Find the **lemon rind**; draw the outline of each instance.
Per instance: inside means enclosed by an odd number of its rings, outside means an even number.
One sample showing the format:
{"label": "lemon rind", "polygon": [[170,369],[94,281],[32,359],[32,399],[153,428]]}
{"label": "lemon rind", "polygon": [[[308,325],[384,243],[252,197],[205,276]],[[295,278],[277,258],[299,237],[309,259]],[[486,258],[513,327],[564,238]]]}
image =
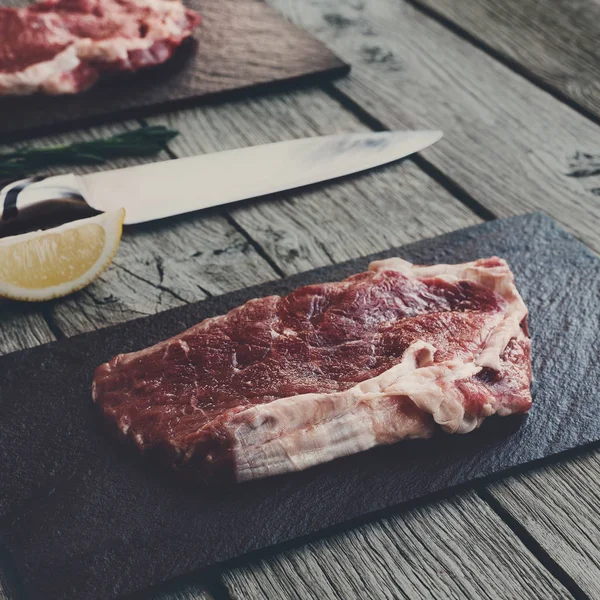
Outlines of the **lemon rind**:
{"label": "lemon rind", "polygon": [[[84,225],[89,222],[100,223],[105,230],[107,242],[94,265],[79,277],[71,281],[52,286],[36,289],[23,288],[0,280],[0,298],[33,302],[41,302],[62,297],[80,290],[88,285],[105,271],[111,263],[117,253],[122,232],[125,210],[120,209],[101,215],[68,223],[47,232],[58,233]],[[0,245],[14,243],[16,237],[22,242],[38,236],[41,232],[31,232],[23,235],[6,238],[0,240]],[[115,213],[119,213],[121,217],[117,218]]]}

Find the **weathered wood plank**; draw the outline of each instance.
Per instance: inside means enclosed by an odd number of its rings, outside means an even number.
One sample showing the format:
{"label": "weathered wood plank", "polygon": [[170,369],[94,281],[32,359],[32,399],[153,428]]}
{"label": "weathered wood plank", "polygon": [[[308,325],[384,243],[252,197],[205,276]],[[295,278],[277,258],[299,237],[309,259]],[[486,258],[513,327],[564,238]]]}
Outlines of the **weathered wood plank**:
{"label": "weathered wood plank", "polygon": [[351,76],[335,83],[338,88],[389,127],[404,128],[434,127],[445,130],[445,138],[424,152],[424,156],[443,172],[451,177],[473,197],[501,217],[535,210],[545,211],[596,248],[600,249],[600,197],[594,194],[586,179],[569,176],[571,160],[578,151],[594,155],[599,153],[600,128],[408,4],[391,0],[356,2],[352,0],[269,0],[295,22],[308,28],[354,66]]}
{"label": "weathered wood plank", "polygon": [[0,301],[0,355],[46,343],[55,339],[47,323],[40,312],[38,307],[10,301]]}
{"label": "weathered wood plank", "polygon": [[[247,600],[293,599],[337,600],[397,598],[416,599],[445,598],[570,598],[568,591],[542,567],[495,513],[473,493],[466,493],[452,500],[432,504],[355,528],[345,533],[305,545],[226,573],[224,579],[232,597]],[[491,553],[480,550],[493,544],[495,551]]]}
{"label": "weathered wood plank", "polygon": [[465,0],[449,2],[442,0],[412,0],[417,4],[428,7],[450,20],[487,45],[518,64],[540,81],[556,90],[596,116],[600,118],[600,81],[598,77],[598,65],[600,61],[600,49],[597,42],[600,37],[600,3],[594,0],[585,0],[575,3],[570,0],[560,0],[549,2],[541,2],[512,0],[496,3],[483,0]]}
{"label": "weathered wood plank", "polygon": [[115,260],[104,275],[81,292],[56,302],[52,308],[52,314],[60,330],[70,335],[151,314],[189,302],[275,278],[275,274],[267,264],[252,248],[246,239],[222,217],[214,213],[209,215],[184,216],[163,222],[139,226],[125,233]]}
{"label": "weathered wood plank", "polygon": [[[289,274],[381,250],[477,223],[479,219],[437,184],[409,160],[378,171],[315,187],[305,191],[276,195],[268,199],[237,205],[231,209],[232,216],[265,250],[283,272]],[[155,119],[152,123],[165,123],[186,133],[170,144],[171,149],[180,156],[311,135],[364,130],[363,126],[323,93],[314,91],[307,91],[216,107],[185,111]]]}
{"label": "weathered wood plank", "polygon": [[600,598],[600,523],[598,517],[598,507],[600,503],[600,487],[597,482],[600,471],[600,452],[597,450],[517,477],[512,477],[489,486],[489,490],[494,496],[536,539],[550,556],[566,570],[580,587],[592,598]]}
{"label": "weathered wood plank", "polygon": [[284,199],[279,207],[268,201],[257,202],[251,206],[233,209],[232,215],[266,250],[286,274],[290,274],[372,253],[477,223],[475,215],[467,211],[410,162],[405,162],[356,179]]}

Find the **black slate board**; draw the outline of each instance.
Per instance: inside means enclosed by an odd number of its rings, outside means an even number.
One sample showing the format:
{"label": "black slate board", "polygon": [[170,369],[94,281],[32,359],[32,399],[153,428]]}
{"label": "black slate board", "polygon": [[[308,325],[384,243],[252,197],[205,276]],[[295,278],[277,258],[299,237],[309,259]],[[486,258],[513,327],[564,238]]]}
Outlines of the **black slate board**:
{"label": "black slate board", "polygon": [[185,4],[203,16],[203,22],[191,39],[184,43],[167,63],[157,67],[104,80],[82,94],[54,96],[37,94],[25,97],[0,97],[0,141],[78,127],[128,117],[139,117],[213,100],[248,95],[248,90],[264,91],[301,81],[313,84],[348,73],[349,67],[323,44],[308,33],[295,26],[262,0],[184,0]]}
{"label": "black slate board", "polygon": [[389,507],[600,439],[597,391],[600,387],[597,337],[600,329],[600,261],[580,243],[541,214],[490,223],[380,254],[376,257],[398,255],[420,263],[459,262],[496,254],[506,258],[514,269],[519,287],[529,307],[534,350],[534,407],[527,418],[491,418],[481,430],[465,436],[440,436],[432,440],[408,442],[369,451],[302,472],[220,490],[208,490],[192,486],[138,458],[134,452],[106,436],[90,400],[90,379],[94,368],[117,353],[139,349],[176,333],[204,318],[224,312],[253,297],[290,291],[303,283],[340,279],[365,268],[372,257],[351,261],[198,303],[115,327],[0,358],[0,539],[30,599],[107,599],[265,547],[305,535]]}

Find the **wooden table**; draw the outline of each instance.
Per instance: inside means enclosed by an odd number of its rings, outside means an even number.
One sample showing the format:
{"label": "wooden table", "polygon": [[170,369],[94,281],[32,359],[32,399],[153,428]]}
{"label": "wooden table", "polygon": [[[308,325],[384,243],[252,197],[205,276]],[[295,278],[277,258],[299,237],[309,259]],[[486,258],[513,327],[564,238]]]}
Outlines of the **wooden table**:
{"label": "wooden table", "polygon": [[[310,30],[354,66],[350,77],[328,85],[163,115],[147,121],[176,128],[182,133],[159,158],[166,159],[310,135],[392,128],[441,128],[446,138],[411,161],[315,188],[137,227],[126,231],[116,261],[96,283],[71,297],[37,306],[7,302],[0,304],[0,351],[5,353],[150,314],[210,296],[504,216],[539,210],[550,215],[597,252],[600,244],[600,0],[453,0],[270,0],[293,21]],[[293,544],[202,578],[192,576],[147,596],[159,600],[417,598],[600,598],[600,451],[590,450],[488,485],[481,485],[311,543]],[[92,139],[139,125],[131,121],[33,141],[37,144]],[[4,598],[13,597],[10,568],[4,569]]]}

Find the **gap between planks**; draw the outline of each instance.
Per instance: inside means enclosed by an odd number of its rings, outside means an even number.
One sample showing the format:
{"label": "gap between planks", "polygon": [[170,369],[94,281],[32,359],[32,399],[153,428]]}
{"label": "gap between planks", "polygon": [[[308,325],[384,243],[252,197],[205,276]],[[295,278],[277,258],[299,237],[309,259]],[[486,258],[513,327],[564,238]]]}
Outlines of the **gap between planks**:
{"label": "gap between planks", "polygon": [[419,0],[403,0],[423,14],[439,23],[453,33],[499,62],[532,84],[548,93],[558,100],[594,123],[600,126],[600,117],[590,109],[580,103],[567,93],[561,90],[556,86],[546,81],[532,70],[507,54],[497,49],[480,37],[463,27],[459,23],[443,14],[437,9]]}
{"label": "gap between planks", "polygon": [[[411,159],[425,173],[433,179],[470,210],[484,221],[490,221],[498,218],[494,212],[482,204],[459,184],[448,175],[440,170],[432,163],[419,154],[415,154]],[[351,113],[361,122],[374,131],[391,131],[385,124],[357,103],[348,95],[341,90],[330,84],[326,84],[321,87],[329,96],[336,100],[347,110]]]}
{"label": "gap between planks", "polygon": [[357,2],[350,0],[268,0],[296,23],[308,29],[354,66],[350,76],[332,84],[389,128],[438,128],[446,131],[445,138],[422,153],[425,158],[496,215],[503,217],[542,209],[591,246],[599,248],[600,210],[590,211],[589,206],[599,207],[600,177],[584,179],[573,175],[573,163],[597,148],[599,128],[567,106],[407,3],[384,0]]}
{"label": "gap between planks", "polygon": [[590,600],[590,596],[588,596],[566,570],[556,562],[530,532],[491,494],[487,488],[482,486],[478,486],[474,490],[482,500],[487,503],[490,507],[518,537],[524,545],[537,559],[569,592],[576,600]]}

